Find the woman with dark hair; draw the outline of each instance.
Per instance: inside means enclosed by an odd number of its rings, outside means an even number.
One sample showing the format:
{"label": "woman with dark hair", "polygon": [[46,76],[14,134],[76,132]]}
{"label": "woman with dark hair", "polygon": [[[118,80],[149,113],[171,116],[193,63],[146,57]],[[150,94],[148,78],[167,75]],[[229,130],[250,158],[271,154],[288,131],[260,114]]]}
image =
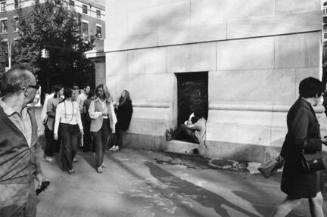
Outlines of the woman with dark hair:
{"label": "woman with dark hair", "polygon": [[83,105],[84,123],[84,147],[83,147],[85,152],[90,151],[94,151],[94,149],[93,145],[90,131],[90,127],[91,119],[88,112],[90,105],[93,100],[95,100],[95,93],[93,90],[89,90],[88,93],[87,99],[84,101]]}
{"label": "woman with dark hair", "polygon": [[45,160],[49,162],[53,162],[53,157],[55,153],[59,152],[59,144],[58,142],[54,140],[54,126],[56,110],[57,106],[60,102],[64,91],[63,87],[60,85],[55,85],[54,88],[54,96],[47,101],[47,110],[46,115],[47,113],[47,118],[45,122],[45,132],[46,144],[44,152],[45,156]]}
{"label": "woman with dark hair", "polygon": [[73,90],[70,88],[65,88],[64,93],[65,98],[62,102],[58,104],[56,111],[55,125],[54,130],[54,136],[55,140],[58,140],[58,132],[60,129],[61,147],[61,156],[63,171],[68,170],[68,173],[71,174],[75,172],[73,168],[73,160],[77,152],[77,150],[80,133],[83,135],[83,126],[81,120],[79,105],[76,101],[72,100]]}
{"label": "woman with dark hair", "polygon": [[310,153],[318,153],[322,151],[322,145],[327,143],[327,139],[321,139],[319,123],[312,106],[318,106],[321,102],[323,90],[323,84],[317,79],[310,77],[301,81],[299,87],[299,98],[290,109],[287,115],[287,124],[288,130],[281,152],[281,156],[284,160],[284,166],[281,183],[281,189],[287,196],[285,200],[280,204],[272,216],[275,217],[283,217],[288,215],[296,206],[300,205],[302,199],[308,199],[310,207],[311,215],[317,217],[322,217],[324,216],[322,208],[323,198],[321,193],[322,189],[322,185],[320,175],[320,171],[306,171],[303,165],[304,155]]}
{"label": "woman with dark hair", "polygon": [[128,130],[132,115],[133,111],[132,103],[129,92],[127,90],[123,90],[123,91],[119,100],[119,104],[116,109],[117,116],[117,120],[115,138],[116,145],[115,145],[109,150],[115,151],[119,151],[122,147],[123,133]]}
{"label": "woman with dark hair", "polygon": [[97,86],[95,91],[97,98],[91,102],[88,112],[91,119],[90,130],[92,134],[95,147],[95,154],[96,154],[95,158],[96,170],[98,173],[102,173],[104,165],[103,162],[105,147],[107,143],[109,137],[109,133],[115,133],[115,125],[117,121],[116,116],[114,112],[113,102],[111,98],[110,99],[110,94],[106,86],[102,84]]}

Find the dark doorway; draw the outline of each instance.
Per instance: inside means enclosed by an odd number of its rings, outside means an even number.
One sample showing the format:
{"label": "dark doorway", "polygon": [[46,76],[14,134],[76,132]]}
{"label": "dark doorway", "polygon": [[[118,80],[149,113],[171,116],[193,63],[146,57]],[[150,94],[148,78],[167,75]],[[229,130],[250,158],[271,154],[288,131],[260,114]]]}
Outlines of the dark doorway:
{"label": "dark doorway", "polygon": [[177,101],[178,99],[178,126],[190,117],[188,116],[193,112],[197,112],[203,114],[207,120],[208,108],[208,72],[201,72],[195,73],[191,73],[176,73],[177,80],[178,96]]}

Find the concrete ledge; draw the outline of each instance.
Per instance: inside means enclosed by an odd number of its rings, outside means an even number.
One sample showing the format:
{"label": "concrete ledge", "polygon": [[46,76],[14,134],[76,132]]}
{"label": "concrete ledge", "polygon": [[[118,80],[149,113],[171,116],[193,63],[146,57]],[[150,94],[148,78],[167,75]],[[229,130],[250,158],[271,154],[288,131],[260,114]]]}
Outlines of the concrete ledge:
{"label": "concrete ledge", "polygon": [[[291,105],[287,106],[288,105],[268,105],[248,104],[214,104],[209,106],[209,109],[214,110],[218,110],[237,111],[253,111],[272,112],[288,112],[288,109],[289,111]],[[323,113],[324,111],[323,105],[318,107],[314,107],[314,110],[318,113]]]}
{"label": "concrete ledge", "polygon": [[165,146],[163,151],[168,152],[184,154],[194,154],[194,151],[195,149],[199,151],[199,144],[182,141],[176,140],[171,140],[173,141],[168,141]]}
{"label": "concrete ledge", "polygon": [[205,157],[225,159],[240,161],[261,162],[271,159],[279,155],[280,147],[270,147],[252,144],[244,144],[224,142],[214,141],[207,141],[206,143],[208,148],[205,150],[200,150],[199,144],[192,143],[181,141],[174,140],[170,141],[166,141],[164,136],[157,136],[145,135],[128,133],[124,135],[123,143],[124,141],[124,146],[131,148],[159,151],[169,152],[183,154],[193,154],[193,149],[198,149],[201,154]]}
{"label": "concrete ledge", "polygon": [[280,152],[280,147],[269,146],[265,146],[252,144],[245,144],[235,143],[216,141],[207,141],[206,143],[208,148],[207,151],[206,156],[212,158],[216,158],[233,160],[240,161],[259,162],[263,162],[271,159],[278,156]]}

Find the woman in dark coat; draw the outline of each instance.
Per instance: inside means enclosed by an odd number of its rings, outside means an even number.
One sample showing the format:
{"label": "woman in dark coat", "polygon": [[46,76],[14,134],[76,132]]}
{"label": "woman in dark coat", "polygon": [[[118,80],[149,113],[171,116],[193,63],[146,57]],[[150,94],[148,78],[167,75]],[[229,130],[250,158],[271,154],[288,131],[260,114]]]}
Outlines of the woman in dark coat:
{"label": "woman in dark coat", "polygon": [[122,146],[122,142],[123,132],[124,132],[128,130],[132,115],[133,111],[132,103],[129,92],[126,90],[124,90],[121,95],[120,99],[119,100],[119,104],[116,110],[117,116],[117,122],[115,127],[116,131],[115,139],[116,145],[111,148],[111,150],[116,151],[118,151]]}
{"label": "woman in dark coat", "polygon": [[322,152],[322,143],[326,144],[326,139],[321,139],[319,123],[312,107],[321,104],[323,86],[321,82],[314,78],[310,77],[301,81],[299,88],[300,97],[293,105],[290,109],[287,116],[287,122],[288,132],[282,148],[281,155],[285,160],[283,173],[281,183],[281,190],[287,194],[287,198],[279,205],[273,216],[274,217],[284,217],[301,203],[301,199],[309,199],[311,215],[317,217],[324,217],[322,207],[323,200],[321,190],[322,185],[320,177],[320,171],[314,172],[304,172],[304,171],[301,165],[302,153],[307,153]]}
{"label": "woman in dark coat", "polygon": [[93,153],[94,149],[94,146],[92,142],[91,132],[90,131],[90,127],[91,119],[88,112],[91,103],[96,97],[95,92],[92,90],[91,89],[85,101],[84,101],[83,105],[83,109],[84,119],[83,117],[84,123],[84,148],[83,146],[85,152],[92,151]]}

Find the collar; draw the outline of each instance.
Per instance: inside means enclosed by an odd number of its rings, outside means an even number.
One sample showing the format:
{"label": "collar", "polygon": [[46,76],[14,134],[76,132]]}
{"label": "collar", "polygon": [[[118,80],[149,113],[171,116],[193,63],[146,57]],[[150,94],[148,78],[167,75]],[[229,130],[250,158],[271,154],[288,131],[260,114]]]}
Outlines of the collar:
{"label": "collar", "polygon": [[0,105],[3,109],[4,113],[8,116],[11,116],[16,113],[19,114],[20,114],[20,112],[15,110],[7,104],[1,99],[0,100]]}
{"label": "collar", "polygon": [[302,106],[304,106],[306,108],[311,110],[312,109],[313,109],[311,104],[303,98],[299,98],[299,100],[298,100]]}

